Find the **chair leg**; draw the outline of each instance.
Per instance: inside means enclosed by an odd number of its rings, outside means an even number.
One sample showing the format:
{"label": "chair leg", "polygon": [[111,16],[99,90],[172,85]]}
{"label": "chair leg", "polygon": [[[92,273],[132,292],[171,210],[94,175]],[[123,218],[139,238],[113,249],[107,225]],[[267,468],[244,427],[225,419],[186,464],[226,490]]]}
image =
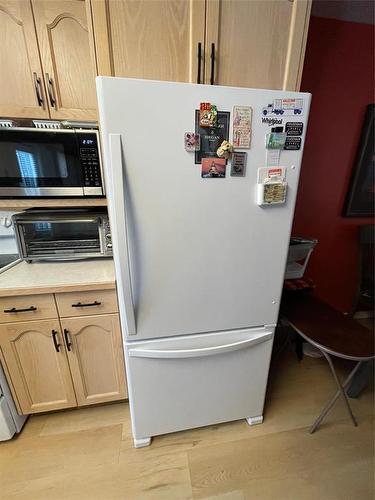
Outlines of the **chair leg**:
{"label": "chair leg", "polygon": [[295,349],[296,355],[299,361],[301,361],[303,358],[303,340],[301,336],[296,332],[295,333],[295,342],[296,344]]}
{"label": "chair leg", "polygon": [[313,424],[310,429],[310,434],[314,433],[339,397],[341,395],[343,396],[347,405],[349,413],[355,426],[357,426],[357,423],[351,410],[348,399],[346,394],[345,389],[348,386],[355,374],[362,364],[362,362],[358,362],[342,385],[337,375],[335,370],[331,359],[329,355],[323,351],[321,351],[326,358],[328,362],[336,382],[339,388],[334,397],[327,403],[318,417]]}

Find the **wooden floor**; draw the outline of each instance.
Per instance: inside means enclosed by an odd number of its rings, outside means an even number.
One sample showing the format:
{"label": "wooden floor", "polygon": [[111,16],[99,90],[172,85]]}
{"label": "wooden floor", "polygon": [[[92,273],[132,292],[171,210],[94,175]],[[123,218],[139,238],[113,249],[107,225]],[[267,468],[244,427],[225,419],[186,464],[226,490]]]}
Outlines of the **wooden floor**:
{"label": "wooden floor", "polygon": [[[374,460],[373,408],[372,389],[368,388],[359,400],[352,400],[352,406],[360,424],[358,428],[353,427],[341,402],[334,409],[320,429],[313,435],[308,434],[308,427],[320,411],[323,405],[336,389],[325,360],[306,358],[300,363],[286,350],[272,367],[264,424],[250,428],[244,420],[155,438],[150,448],[134,450],[132,446],[128,407],[125,403],[31,417],[20,436],[11,441],[0,444],[0,498],[5,499],[75,499],[86,500],[138,499],[167,500],[172,499],[269,500],[370,500],[374,498],[373,482]],[[340,371],[344,373],[348,365],[342,365]]]}

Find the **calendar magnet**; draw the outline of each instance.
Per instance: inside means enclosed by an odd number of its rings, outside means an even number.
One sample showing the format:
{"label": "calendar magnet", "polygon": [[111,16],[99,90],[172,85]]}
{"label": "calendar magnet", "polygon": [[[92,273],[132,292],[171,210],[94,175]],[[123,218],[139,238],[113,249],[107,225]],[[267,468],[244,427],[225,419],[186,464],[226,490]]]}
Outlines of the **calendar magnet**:
{"label": "calendar magnet", "polygon": [[252,108],[248,106],[233,106],[233,144],[234,148],[250,149],[251,135],[252,113]]}

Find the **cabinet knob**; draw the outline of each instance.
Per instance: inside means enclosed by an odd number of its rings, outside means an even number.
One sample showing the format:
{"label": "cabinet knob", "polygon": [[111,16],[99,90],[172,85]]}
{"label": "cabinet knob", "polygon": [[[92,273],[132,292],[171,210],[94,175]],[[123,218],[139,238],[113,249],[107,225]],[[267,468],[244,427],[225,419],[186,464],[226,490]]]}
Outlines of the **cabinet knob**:
{"label": "cabinet knob", "polygon": [[69,330],[65,329],[64,328],[64,333],[65,341],[67,348],[67,349],[69,352],[73,349],[71,349],[72,343],[69,339]]}
{"label": "cabinet knob", "polygon": [[201,82],[201,72],[202,54],[202,44],[200,41],[198,44],[198,55],[197,53],[198,60],[198,64],[197,79],[197,83],[200,84]]}
{"label": "cabinet knob", "polygon": [[36,72],[33,72],[34,84],[37,100],[38,104],[40,107],[44,107],[44,101],[42,97],[41,82],[40,78],[38,77]]}
{"label": "cabinet knob", "polygon": [[57,338],[58,332],[56,330],[52,330],[52,337],[54,345],[56,352],[60,352],[60,345],[57,340]]}
{"label": "cabinet knob", "polygon": [[48,73],[45,74],[46,78],[47,86],[50,103],[50,104],[52,107],[56,107],[56,102],[54,89],[53,85],[53,81],[50,77]]}

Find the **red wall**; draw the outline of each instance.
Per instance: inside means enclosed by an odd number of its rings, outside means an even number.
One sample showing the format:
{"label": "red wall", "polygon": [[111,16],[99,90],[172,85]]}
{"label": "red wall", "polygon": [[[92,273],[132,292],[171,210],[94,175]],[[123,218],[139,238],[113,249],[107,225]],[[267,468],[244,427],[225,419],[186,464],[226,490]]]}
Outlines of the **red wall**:
{"label": "red wall", "polygon": [[316,293],[334,307],[343,311],[349,311],[357,281],[358,238],[357,225],[372,223],[372,219],[360,218],[344,218],[341,214],[357,149],[366,106],[374,100],[373,59],[374,26],[322,18],[311,17],[301,89],[312,93],[312,102],[293,229],[293,235],[316,237],[320,241],[312,255],[306,275],[312,278],[317,285]]}

